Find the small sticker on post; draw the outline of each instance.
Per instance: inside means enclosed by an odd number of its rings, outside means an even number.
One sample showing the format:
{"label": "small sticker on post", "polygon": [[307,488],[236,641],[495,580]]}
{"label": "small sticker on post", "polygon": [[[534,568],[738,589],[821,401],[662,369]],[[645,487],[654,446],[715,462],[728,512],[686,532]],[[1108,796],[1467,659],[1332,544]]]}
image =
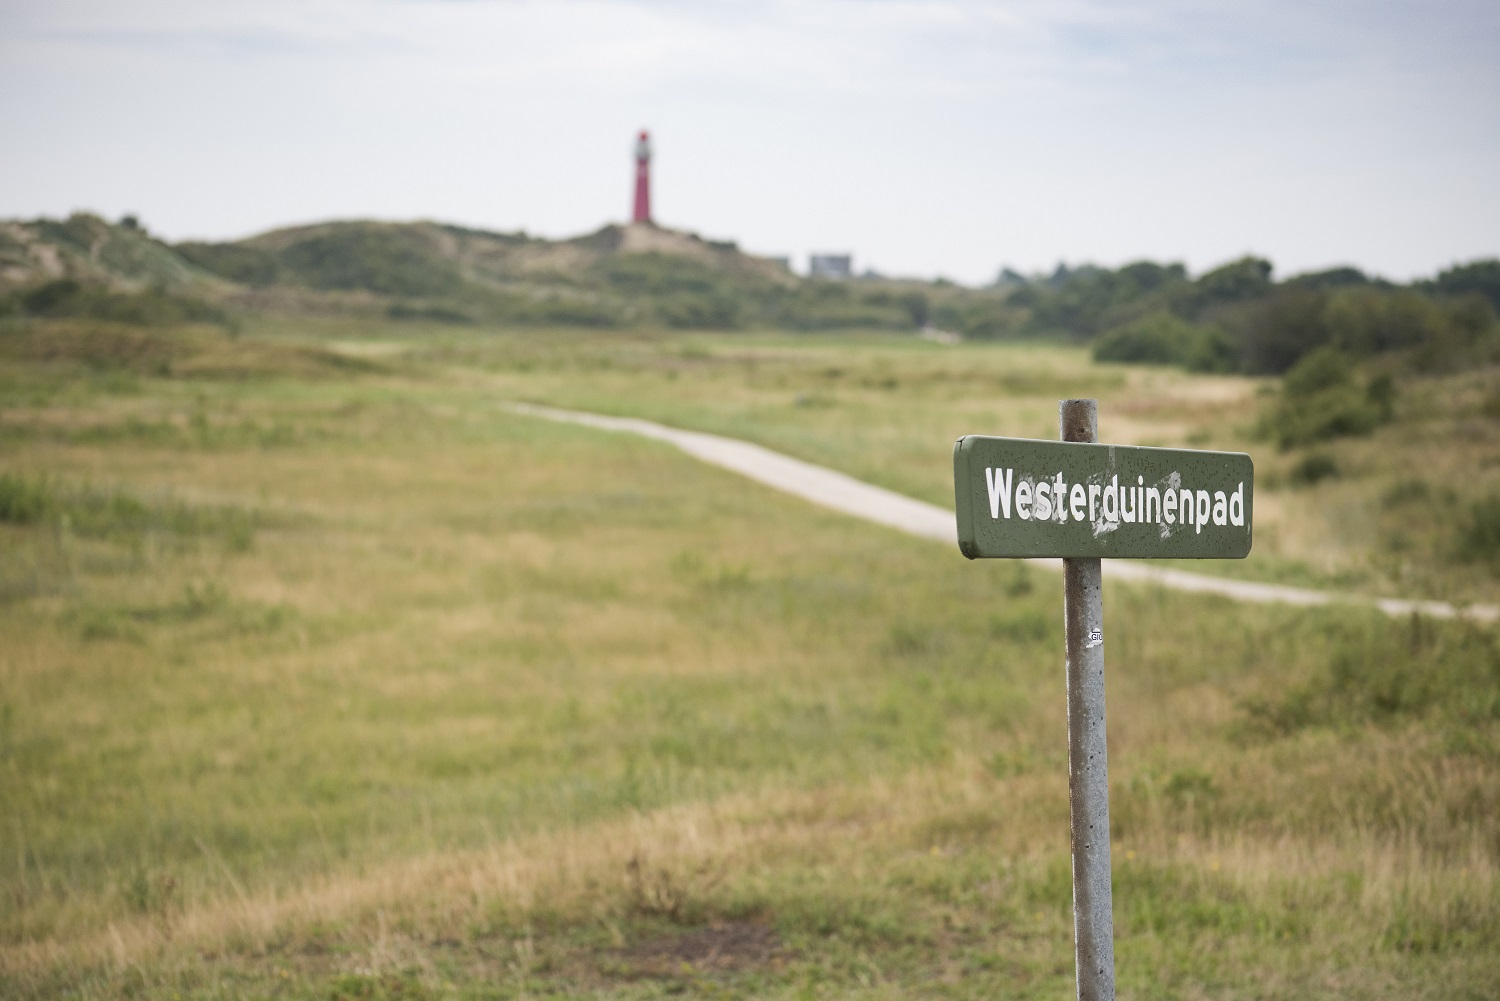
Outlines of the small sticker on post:
{"label": "small sticker on post", "polygon": [[1101,629],[1094,629],[1089,632],[1085,646],[1085,649],[1089,649],[1103,645],[1103,635]]}

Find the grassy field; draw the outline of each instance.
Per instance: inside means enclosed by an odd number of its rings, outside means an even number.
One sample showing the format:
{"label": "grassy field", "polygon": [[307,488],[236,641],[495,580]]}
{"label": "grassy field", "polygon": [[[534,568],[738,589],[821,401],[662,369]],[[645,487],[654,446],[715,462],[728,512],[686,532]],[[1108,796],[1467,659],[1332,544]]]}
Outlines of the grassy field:
{"label": "grassy field", "polygon": [[1474,504],[1500,496],[1500,372],[1487,369],[1441,378],[1407,377],[1398,392],[1398,419],[1374,435],[1283,453],[1259,435],[1257,426],[1275,387],[1271,380],[1184,374],[1176,369],[1091,364],[1086,350],[1044,345],[942,347],[910,337],[663,337],[644,335],[467,336],[445,341],[440,327],[413,341],[387,341],[385,347],[428,365],[451,367],[508,398],[642,417],[747,438],[944,506],[952,504],[952,453],[938,444],[972,432],[1055,439],[1059,397],[1094,396],[1100,400],[1101,439],[1123,443],[1251,451],[1258,469],[1256,547],[1249,561],[1196,563],[1198,571],[1380,594],[1500,602],[1500,578],[1492,561],[1464,559],[1463,531]]}
{"label": "grassy field", "polygon": [[[1058,396],[1098,395],[1106,439],[1253,449],[1261,476],[1255,558],[1216,571],[1471,601],[1498,594],[1491,566],[1457,559],[1434,495],[1456,512],[1497,482],[1497,422],[1481,415],[1494,372],[1403,385],[1401,421],[1338,452],[1342,475],[1294,487],[1296,462],[1249,437],[1265,390],[1255,381],[1090,365],[1080,352],[1025,346],[949,349],[908,339],[609,335],[364,328],[330,323],[148,334],[67,325],[0,330],[0,996],[25,997],[505,998],[550,996],[1065,997],[1072,992],[1060,580],[1001,561],[982,562],[787,499],[650,442],[518,417],[502,404],[522,399],[646,416],[754,439],[941,504],[951,502],[950,441],[964,431],[1053,437]],[[1122,998],[1493,997],[1500,981],[1500,641],[1492,627],[1385,619],[1357,609],[1295,610],[1118,586],[1107,595],[1117,954]]]}

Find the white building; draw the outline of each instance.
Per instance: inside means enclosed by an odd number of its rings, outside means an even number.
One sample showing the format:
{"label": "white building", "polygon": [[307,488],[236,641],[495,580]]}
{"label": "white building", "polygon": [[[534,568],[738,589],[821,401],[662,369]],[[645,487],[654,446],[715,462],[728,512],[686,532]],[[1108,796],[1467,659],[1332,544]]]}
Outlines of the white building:
{"label": "white building", "polygon": [[841,254],[816,253],[809,256],[808,277],[830,279],[849,279],[852,274],[852,255],[847,253]]}

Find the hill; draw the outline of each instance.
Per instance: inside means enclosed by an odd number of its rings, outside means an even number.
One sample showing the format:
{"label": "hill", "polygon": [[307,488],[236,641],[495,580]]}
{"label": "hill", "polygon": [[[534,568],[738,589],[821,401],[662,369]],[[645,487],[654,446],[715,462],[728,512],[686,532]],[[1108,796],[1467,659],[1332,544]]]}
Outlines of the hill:
{"label": "hill", "polygon": [[[152,237],[131,219],[115,224],[79,213],[64,221],[42,220],[0,223],[0,293],[24,296],[52,282],[67,281],[120,293],[192,296],[233,312],[340,312],[455,323],[487,322],[613,327],[837,329],[841,328],[910,329],[925,324],[934,305],[953,318],[1004,307],[1001,292],[914,281],[817,281],[800,278],[775,261],[746,254],[734,244],[650,225],[609,225],[585,236],[557,241],[430,222],[398,223],[347,221],[280,229],[236,242],[170,244]],[[44,296],[42,312],[57,305]]]}
{"label": "hill", "polygon": [[102,284],[120,292],[156,288],[210,295],[225,291],[225,283],[211,272],[195,267],[170,246],[150,236],[131,216],[113,225],[91,214],[77,213],[64,220],[0,221],[0,292],[65,279],[83,283]]}
{"label": "hill", "polygon": [[338,221],[275,230],[240,241],[166,243],[128,217],[115,225],[85,213],[67,219],[0,222],[0,315],[81,316],[137,322],[204,320],[228,323],[245,313],[330,314],[450,323],[721,330],[900,330],[934,327],[973,339],[1039,338],[1093,344],[1099,360],[1175,365],[1208,372],[1281,373],[1318,347],[1357,358],[1392,356],[1398,369],[1451,370],[1500,357],[1500,260],[1472,261],[1410,285],[1392,283],[1346,267],[1274,280],[1271,261],[1248,256],[1193,277],[1181,263],[1132,262],[1115,270],[1088,265],[1028,278],[1007,269],[993,286],[969,289],[946,281],[871,279],[832,281],[798,277],[776,261],[744,253],[733,243],[645,224],[609,225],[579,238],[552,240],[431,222]]}

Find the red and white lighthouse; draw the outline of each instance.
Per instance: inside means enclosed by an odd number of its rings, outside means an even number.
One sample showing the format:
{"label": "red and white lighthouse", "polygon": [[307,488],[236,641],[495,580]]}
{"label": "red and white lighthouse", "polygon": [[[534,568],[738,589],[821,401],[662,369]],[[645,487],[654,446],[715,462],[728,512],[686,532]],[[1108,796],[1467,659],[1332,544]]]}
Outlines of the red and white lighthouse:
{"label": "red and white lighthouse", "polygon": [[636,169],[634,201],[632,223],[651,223],[650,186],[650,170],[651,148],[648,131],[642,130],[639,134],[635,148]]}

